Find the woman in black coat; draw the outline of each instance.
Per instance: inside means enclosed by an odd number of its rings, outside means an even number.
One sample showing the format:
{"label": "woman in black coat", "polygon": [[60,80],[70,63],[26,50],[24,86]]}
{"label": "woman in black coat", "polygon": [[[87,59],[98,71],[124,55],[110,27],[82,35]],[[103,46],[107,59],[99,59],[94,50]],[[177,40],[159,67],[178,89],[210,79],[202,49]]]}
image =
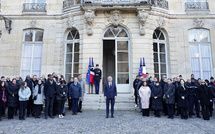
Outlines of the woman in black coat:
{"label": "woman in black coat", "polygon": [[211,94],[208,86],[207,86],[205,81],[203,79],[199,88],[199,97],[202,110],[203,119],[205,120],[209,120],[210,118],[209,107],[210,103],[212,100]]}
{"label": "woman in black coat", "polygon": [[11,81],[13,82],[9,84],[9,87],[7,91],[8,96],[7,97],[8,114],[8,119],[13,119],[14,113],[15,108],[17,108],[19,101],[18,90],[19,92],[20,85],[17,84],[19,83],[17,83],[15,78]]}
{"label": "woman in black coat", "polygon": [[185,84],[185,82],[182,78],[180,81],[180,83],[177,91],[178,97],[178,106],[180,110],[181,115],[181,119],[188,119],[188,111],[189,103],[188,96],[189,92],[188,94],[188,89]]}
{"label": "woman in black coat", "polygon": [[67,99],[68,88],[66,84],[66,82],[67,81],[63,80],[61,82],[60,80],[60,85],[57,86],[57,93],[56,98],[58,105],[58,110],[59,118],[63,118],[64,116],[63,115],[63,111],[65,102]]}
{"label": "woman in black coat", "polygon": [[0,122],[1,120],[1,115],[4,114],[6,103],[7,99],[6,94],[7,96],[6,92],[7,92],[6,82],[5,81],[1,81],[0,84]]}
{"label": "woman in black coat", "polygon": [[155,117],[160,117],[160,111],[164,110],[163,109],[162,98],[163,100],[163,90],[161,86],[160,86],[158,81],[156,81],[154,86],[151,87],[151,103],[152,101],[151,107],[155,112]]}

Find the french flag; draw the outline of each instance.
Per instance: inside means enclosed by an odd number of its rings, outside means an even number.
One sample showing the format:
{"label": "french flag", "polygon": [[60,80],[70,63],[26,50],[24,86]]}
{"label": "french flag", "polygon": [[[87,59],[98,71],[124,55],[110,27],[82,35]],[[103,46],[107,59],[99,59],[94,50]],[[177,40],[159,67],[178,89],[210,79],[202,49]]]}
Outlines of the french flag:
{"label": "french flag", "polygon": [[141,76],[146,77],[146,73],[145,60],[146,59],[142,58],[144,59],[140,58],[140,67],[138,75]]}
{"label": "french flag", "polygon": [[93,56],[92,58],[92,62],[91,66],[92,64],[91,68],[92,67],[90,71],[90,83],[94,84],[94,80],[93,79],[95,74],[93,69],[94,65],[93,60]]}

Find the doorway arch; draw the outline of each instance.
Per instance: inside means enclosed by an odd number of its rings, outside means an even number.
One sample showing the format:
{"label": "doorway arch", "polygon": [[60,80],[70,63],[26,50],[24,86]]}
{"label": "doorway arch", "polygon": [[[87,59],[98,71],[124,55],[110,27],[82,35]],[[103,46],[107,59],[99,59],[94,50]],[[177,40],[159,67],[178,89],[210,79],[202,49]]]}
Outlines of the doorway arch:
{"label": "doorway arch", "polygon": [[118,92],[121,93],[129,93],[131,92],[130,87],[130,61],[130,37],[128,32],[124,27],[118,26],[119,27],[110,26],[104,31],[103,38],[103,77],[104,83],[107,82],[107,78],[108,76],[112,76],[114,81],[116,82]]}

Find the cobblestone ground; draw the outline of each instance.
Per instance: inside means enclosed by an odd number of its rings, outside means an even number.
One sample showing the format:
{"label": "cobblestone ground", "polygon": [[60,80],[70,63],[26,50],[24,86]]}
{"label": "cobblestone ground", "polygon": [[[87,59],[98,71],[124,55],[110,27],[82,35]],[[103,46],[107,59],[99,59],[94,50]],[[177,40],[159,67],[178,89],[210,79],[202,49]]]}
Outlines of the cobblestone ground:
{"label": "cobblestone ground", "polygon": [[215,134],[215,117],[212,117],[210,121],[205,121],[202,119],[194,118],[186,120],[181,120],[178,116],[173,120],[169,119],[165,116],[158,118],[153,117],[152,111],[150,117],[142,117],[140,113],[136,111],[115,111],[115,118],[111,118],[105,119],[105,111],[85,111],[75,116],[71,115],[71,111],[67,111],[66,115],[64,119],[60,119],[56,117],[52,119],[45,120],[43,116],[39,119],[36,119],[32,117],[27,118],[25,121],[20,121],[17,116],[14,120],[7,120],[5,117],[0,123],[0,134],[5,134],[3,133],[12,134],[20,134],[18,133],[25,134],[23,133],[30,134],[36,134],[40,133],[49,134],[59,134],[57,133],[63,134],[76,133],[74,134],[81,133],[91,134],[95,133],[97,134],[110,133],[116,133],[123,134],[127,133],[144,134],[159,134],[163,133],[176,134]]}

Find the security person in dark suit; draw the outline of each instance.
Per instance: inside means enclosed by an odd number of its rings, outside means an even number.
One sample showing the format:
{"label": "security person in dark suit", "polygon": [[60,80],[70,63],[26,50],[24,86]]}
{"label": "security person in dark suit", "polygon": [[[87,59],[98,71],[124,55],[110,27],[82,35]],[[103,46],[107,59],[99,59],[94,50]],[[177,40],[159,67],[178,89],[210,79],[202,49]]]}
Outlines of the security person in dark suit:
{"label": "security person in dark suit", "polygon": [[93,81],[94,79],[95,86],[96,94],[99,94],[99,90],[101,75],[102,73],[100,69],[99,68],[99,64],[96,64],[96,68],[94,70],[95,75],[94,76]]}
{"label": "security person in dark suit", "polygon": [[115,100],[117,97],[117,91],[116,84],[112,81],[112,77],[110,76],[108,77],[108,81],[105,85],[104,90],[104,97],[106,101],[106,118],[110,117],[109,116],[109,104],[111,100],[111,118],[114,118],[114,108]]}

